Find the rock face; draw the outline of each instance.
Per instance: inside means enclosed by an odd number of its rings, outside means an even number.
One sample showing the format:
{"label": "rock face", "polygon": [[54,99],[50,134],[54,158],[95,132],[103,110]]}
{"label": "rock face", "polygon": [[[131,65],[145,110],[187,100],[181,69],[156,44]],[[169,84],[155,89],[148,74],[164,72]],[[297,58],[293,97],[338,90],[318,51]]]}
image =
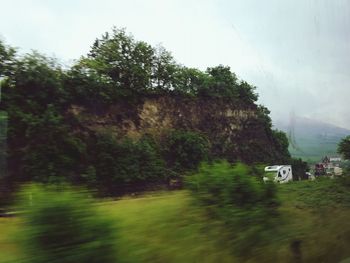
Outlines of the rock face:
{"label": "rock face", "polygon": [[125,136],[136,140],[145,134],[151,135],[155,138],[160,138],[171,129],[183,130],[191,130],[205,135],[208,139],[211,145],[213,156],[222,157],[230,160],[257,161],[255,157],[257,150],[262,154],[271,155],[273,151],[271,131],[259,118],[257,107],[255,104],[249,105],[242,105],[222,99],[181,97],[173,96],[155,96],[146,98],[132,105],[120,102],[107,109],[96,111],[78,106],[74,106],[70,109],[71,114],[75,115],[85,129],[95,132],[110,132],[121,138]]}

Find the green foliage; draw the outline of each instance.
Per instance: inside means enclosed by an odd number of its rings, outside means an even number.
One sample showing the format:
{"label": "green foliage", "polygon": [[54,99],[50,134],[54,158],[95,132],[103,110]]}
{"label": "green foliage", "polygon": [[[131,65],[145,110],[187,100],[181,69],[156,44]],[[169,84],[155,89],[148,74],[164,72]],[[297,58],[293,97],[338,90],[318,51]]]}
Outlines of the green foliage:
{"label": "green foliage", "polygon": [[142,139],[136,142],[126,139],[118,141],[110,135],[106,134],[102,134],[97,137],[96,144],[92,150],[95,157],[93,161],[95,169],[95,174],[97,183],[105,192],[112,193],[120,193],[127,187],[142,187],[146,186],[146,183],[157,182],[164,182],[164,164],[157,152],[149,141],[145,139]]}
{"label": "green foliage", "polygon": [[231,162],[240,160],[248,164],[265,163],[265,164],[288,163],[291,157],[288,150],[288,145],[289,145],[287,137],[285,133],[281,131],[272,129],[272,122],[269,115],[270,111],[263,105],[260,105],[255,108],[254,112],[256,115],[256,119],[249,119],[243,122],[244,133],[242,132],[241,136],[237,138],[236,145],[232,143],[229,145],[227,153],[223,158],[227,159]]}
{"label": "green foliage", "polygon": [[174,74],[174,79],[173,83],[174,89],[174,93],[191,95],[195,96],[196,95],[201,94],[201,90],[205,88],[209,80],[209,75],[195,68],[179,67]]}
{"label": "green foliage", "polygon": [[307,162],[302,161],[302,159],[300,159],[292,158],[291,161],[293,177],[293,180],[305,180],[309,178],[306,175],[306,171],[307,173],[308,169],[309,171]]}
{"label": "green foliage", "polygon": [[117,96],[135,97],[146,92],[151,92],[155,89],[160,90],[167,90],[171,88],[172,76],[176,69],[176,66],[170,53],[161,47],[155,48],[144,42],[135,40],[132,36],[127,34],[124,29],[118,29],[114,28],[111,34],[107,33],[100,38],[96,40],[87,58],[83,58],[80,62],[82,69],[90,75],[96,74],[102,77],[107,84],[113,86],[114,91]]}
{"label": "green foliage", "polygon": [[5,106],[8,110],[21,110],[33,114],[41,114],[47,107],[47,105],[52,104],[58,107],[62,107],[65,103],[67,99],[67,94],[63,86],[62,77],[63,73],[55,60],[47,58],[35,52],[25,55],[22,59],[17,61],[15,69],[10,84],[4,87],[4,102]]}
{"label": "green foliage", "polygon": [[294,181],[290,183],[286,184],[280,184],[279,189],[281,192],[281,196],[283,196],[283,202],[290,202],[292,206],[303,208],[308,207],[314,209],[330,207],[335,207],[350,208],[350,197],[349,193],[350,187],[350,176],[345,176],[343,177],[337,177],[333,179],[328,177],[317,177],[316,180],[312,181],[307,180],[303,181]]}
{"label": "green foliage", "polygon": [[23,239],[23,246],[26,253],[25,262],[41,263],[39,262],[65,262],[69,263],[78,262],[116,262],[114,241],[115,229],[113,226],[113,222],[98,212],[93,201],[84,193],[64,186],[56,187],[51,187],[31,186],[24,189],[20,194],[20,207],[22,211],[22,216],[24,220],[20,235]]}
{"label": "green foliage", "polygon": [[338,153],[339,153],[343,155],[345,159],[350,160],[350,136],[346,136],[346,137],[342,139],[338,145]]}
{"label": "green foliage", "polygon": [[[148,183],[161,182],[164,178],[164,168],[166,165],[170,174],[182,174],[190,170],[195,170],[200,162],[211,157],[226,158],[232,161],[241,160],[249,163],[285,160],[288,155],[285,138],[281,132],[271,132],[271,120],[265,107],[255,105],[257,98],[254,87],[243,81],[239,81],[229,67],[221,65],[202,71],[177,64],[169,51],[160,46],[154,47],[142,41],[136,40],[123,29],[114,28],[111,33],[107,33],[95,41],[88,55],[66,70],[62,69],[58,62],[35,52],[17,58],[14,49],[0,42],[0,76],[7,76],[2,82],[3,93],[3,105],[8,114],[8,157],[9,177],[13,182],[34,180],[43,182],[68,181],[75,183],[86,183],[92,187],[97,186],[110,193],[126,187],[144,186]],[[153,143],[148,140],[133,141],[123,138],[114,139],[102,137],[92,128],[74,117],[73,106],[84,106],[85,113],[104,114],[113,103],[127,110],[114,118],[118,124],[124,120],[124,114],[138,125],[138,107],[146,97],[167,94],[183,97],[192,97],[193,101],[201,98],[203,102],[212,100],[227,106],[237,105],[237,109],[257,111],[257,120],[242,123],[244,134],[220,134],[220,128],[192,129],[208,135],[212,130],[215,138],[210,139],[194,131],[175,131]],[[219,117],[213,120],[223,123],[230,120]],[[209,121],[201,126],[217,125]],[[227,128],[230,123],[224,123],[223,130]],[[272,142],[269,147],[266,142]],[[266,130],[263,134],[261,127]]]}
{"label": "green foliage", "polygon": [[26,119],[27,125],[25,136],[27,142],[24,151],[26,152],[21,161],[23,166],[22,174],[29,179],[42,182],[46,182],[54,180],[64,180],[74,181],[74,176],[80,172],[81,161],[84,160],[86,153],[86,145],[79,137],[71,135],[69,128],[64,122],[63,118],[50,105],[47,110],[40,116],[30,116],[30,120]]}
{"label": "green foliage", "polygon": [[67,73],[64,80],[65,85],[67,88],[67,92],[69,92],[69,96],[72,103],[85,106],[96,112],[96,111],[104,106],[111,105],[112,101],[117,101],[117,94],[116,90],[111,82],[104,76],[97,73],[98,72],[91,71],[87,74],[83,66],[78,64],[72,67]]}
{"label": "green foliage", "polygon": [[257,101],[258,99],[258,94],[256,93],[255,92],[256,87],[251,85],[245,81],[241,81],[237,86],[237,92],[239,101],[243,102],[244,104],[248,104],[248,105]]}
{"label": "green foliage", "polygon": [[278,130],[272,130],[273,146],[274,146],[275,154],[276,154],[274,159],[277,161],[277,160],[282,163],[287,163],[291,157],[289,151],[288,152],[289,142],[285,132]]}
{"label": "green foliage", "polygon": [[[127,34],[125,30],[113,28],[112,33],[105,33],[100,39],[96,39],[87,57],[82,58],[77,65],[74,66],[70,74],[71,76],[69,81],[72,86],[72,92],[74,97],[86,99],[89,102],[89,97],[87,93],[98,93],[96,99],[105,102],[107,97],[114,101],[118,98],[122,97],[126,97],[130,100],[134,99],[141,95],[168,92],[178,94],[219,98],[238,101],[244,103],[253,104],[257,99],[257,95],[254,91],[256,88],[243,81],[238,83],[237,78],[228,66],[220,65],[216,67],[208,68],[206,72],[178,65],[173,58],[170,52],[165,49],[161,46],[153,47],[144,42],[135,40],[132,35]],[[90,90],[95,87],[97,91]]]}
{"label": "green foliage", "polygon": [[200,162],[204,161],[208,158],[209,150],[209,144],[207,139],[203,136],[198,133],[190,131],[184,131],[176,130],[171,132],[164,138],[164,142],[162,144],[162,155],[163,155],[168,167],[176,171],[193,170],[197,168]]}
{"label": "green foliage", "polygon": [[[350,241],[347,234],[350,230],[349,188],[337,188],[339,180],[329,180],[301,181],[277,185],[279,198],[283,201],[280,209],[281,219],[277,224],[283,229],[274,233],[273,238],[278,238],[277,242],[271,243],[270,239],[261,250],[251,251],[248,259],[239,259],[231,253],[232,248],[231,244],[222,238],[228,230],[223,226],[203,215],[203,208],[193,206],[193,198],[187,191],[161,192],[135,197],[126,197],[117,201],[107,201],[99,204],[99,208],[104,217],[115,218],[117,240],[114,246],[118,255],[118,261],[127,262],[167,262],[172,263],[185,262],[297,262],[290,247],[296,240],[300,241],[300,252],[303,262],[323,262],[327,263],[340,262],[345,258],[349,257],[349,249]],[[21,215],[11,218],[0,218],[0,263],[21,262],[26,256],[20,248],[14,233],[17,229],[21,235]],[[259,248],[256,244],[252,249]]]}
{"label": "green foliage", "polygon": [[[205,96],[210,97],[223,98],[227,99],[234,100],[247,104],[251,104],[255,102],[258,98],[256,93],[254,93],[255,88],[244,81],[238,83],[236,75],[232,73],[230,67],[221,65],[215,67],[211,67],[206,70],[206,75],[204,74],[199,75],[201,80],[200,83],[200,87],[196,88],[198,96]],[[198,79],[194,84],[198,83]]]}
{"label": "green foliage", "polygon": [[5,76],[10,77],[15,63],[16,50],[13,48],[8,46],[0,40],[0,77],[4,77]]}
{"label": "green foliage", "polygon": [[270,114],[270,110],[266,107],[263,105],[258,105],[257,110],[258,116],[260,121],[264,123],[266,128],[269,129],[270,129],[272,125],[272,121],[269,115]]}
{"label": "green foliage", "polygon": [[[261,173],[256,171],[256,168],[247,166],[243,164],[239,163],[233,166],[226,161],[222,161],[211,164],[202,164],[199,169],[198,173],[188,177],[187,185],[204,205],[214,204],[222,207],[227,205],[239,208],[253,208],[258,205],[265,205],[269,206],[278,203],[276,199],[276,188],[274,184],[266,184],[262,182]],[[269,196],[269,200],[265,199]]]}
{"label": "green foliage", "polygon": [[65,109],[67,101],[67,94],[64,89],[62,77],[63,73],[56,62],[37,53],[32,53],[17,61],[16,65],[11,81],[8,81],[4,87],[4,104],[8,113],[9,125],[8,134],[9,162],[10,174],[13,181],[23,181],[36,180],[41,181],[62,180],[64,174],[71,179],[79,172],[81,159],[84,158],[84,152],[85,144],[79,137],[73,136],[70,128],[62,112]]}
{"label": "green foliage", "polygon": [[159,46],[153,49],[154,53],[155,54],[152,61],[152,65],[151,86],[151,92],[169,91],[173,89],[178,89],[175,87],[177,82],[175,76],[181,69],[176,63],[170,52],[163,47]]}
{"label": "green foliage", "polygon": [[234,73],[231,72],[230,67],[227,67],[220,65],[216,67],[208,68],[206,72],[210,77],[207,84],[199,90],[199,95],[204,96],[217,97],[230,98],[234,98],[238,96],[236,87],[237,85],[237,79]]}
{"label": "green foliage", "polygon": [[256,175],[253,169],[241,164],[233,166],[226,162],[219,162],[211,165],[203,164],[200,168],[198,173],[192,176],[188,177],[187,186],[191,190],[201,206],[205,207],[212,217],[220,219],[225,225],[227,232],[227,236],[232,244],[235,252],[241,256],[245,256],[249,255],[249,251],[253,250],[256,245],[261,245],[270,241],[275,220],[278,214],[277,211],[278,203],[276,185],[271,182],[264,184],[261,178]]}

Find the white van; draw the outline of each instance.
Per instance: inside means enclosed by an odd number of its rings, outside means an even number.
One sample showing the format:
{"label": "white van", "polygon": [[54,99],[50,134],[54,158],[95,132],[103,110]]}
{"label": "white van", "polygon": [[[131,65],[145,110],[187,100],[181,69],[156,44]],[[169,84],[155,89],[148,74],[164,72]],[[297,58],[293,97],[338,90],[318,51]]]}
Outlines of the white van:
{"label": "white van", "polygon": [[279,183],[285,183],[293,180],[292,172],[292,168],[291,165],[274,165],[272,166],[268,166],[264,168],[265,172],[264,181],[271,180],[272,180]]}

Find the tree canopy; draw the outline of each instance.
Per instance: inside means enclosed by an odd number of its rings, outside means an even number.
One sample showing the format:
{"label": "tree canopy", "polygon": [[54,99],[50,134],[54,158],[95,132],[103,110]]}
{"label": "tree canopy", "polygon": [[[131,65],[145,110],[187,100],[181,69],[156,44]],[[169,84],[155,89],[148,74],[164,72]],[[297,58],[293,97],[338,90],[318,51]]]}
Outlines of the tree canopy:
{"label": "tree canopy", "polygon": [[350,136],[346,136],[346,137],[342,139],[338,145],[338,153],[339,153],[343,155],[345,159],[350,160]]}
{"label": "tree canopy", "polygon": [[[94,185],[108,191],[143,184],[150,182],[155,183],[165,179],[165,170],[184,173],[190,170],[196,170],[200,162],[212,158],[224,158],[234,161],[240,158],[236,153],[247,156],[243,161],[256,162],[278,160],[279,156],[289,158],[287,139],[283,133],[272,131],[268,108],[256,105],[258,96],[255,92],[255,87],[239,79],[228,66],[219,65],[203,71],[187,67],[176,62],[170,52],[160,45],[153,47],[145,42],[136,40],[123,29],[114,28],[111,33],[104,33],[101,38],[96,39],[87,55],[80,58],[70,67],[63,69],[56,60],[35,52],[19,56],[14,49],[0,41],[0,77],[7,77],[2,81],[3,97],[1,108],[8,112],[8,164],[10,181],[19,182],[36,180],[41,182],[64,181]],[[204,101],[216,100],[236,106],[256,110],[257,116],[255,123],[245,123],[244,127],[249,135],[245,141],[231,142],[224,138],[218,138],[218,142],[213,143],[199,130],[182,130],[184,127],[174,127],[179,130],[171,131],[159,140],[141,138],[135,139],[116,137],[96,131],[81,129],[82,124],[78,117],[70,113],[72,106],[79,105],[96,112],[122,102],[130,108],[130,112],[137,112],[135,104],[148,96],[171,96]],[[214,147],[228,148],[226,153],[216,157]],[[257,133],[256,125],[263,127],[264,135]],[[271,144],[267,148],[260,136],[264,136]]]}
{"label": "tree canopy", "polygon": [[[119,29],[113,28],[112,33],[105,33],[102,37],[95,40],[88,55],[79,60],[70,73],[71,77],[81,79],[80,84],[87,83],[90,87],[103,85],[103,91],[101,90],[98,95],[104,93],[104,97],[108,96],[114,99],[118,97],[134,97],[143,94],[148,94],[168,92],[191,95],[235,99],[253,103],[257,100],[257,95],[254,91],[256,88],[243,81],[239,82],[235,74],[231,72],[230,67],[221,65],[209,68],[204,72],[178,64],[173,58],[171,53],[161,46],[154,47],[142,41],[135,40],[133,36],[126,33],[124,29]],[[82,95],[80,90],[79,95]]]}

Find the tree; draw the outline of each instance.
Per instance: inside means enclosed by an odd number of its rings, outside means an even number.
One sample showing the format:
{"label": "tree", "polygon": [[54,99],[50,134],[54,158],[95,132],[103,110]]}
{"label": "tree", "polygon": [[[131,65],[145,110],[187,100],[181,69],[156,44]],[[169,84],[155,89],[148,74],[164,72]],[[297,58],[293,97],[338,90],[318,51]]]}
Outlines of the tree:
{"label": "tree", "polygon": [[272,125],[272,121],[269,115],[271,113],[269,109],[263,105],[258,105],[257,109],[258,117],[259,121],[264,125],[266,131],[271,130]]}
{"label": "tree", "polygon": [[203,136],[195,132],[191,131],[178,131],[171,131],[166,137],[163,144],[163,157],[167,163],[168,167],[178,172],[180,171],[196,169],[201,162],[206,160],[208,156],[209,152],[209,144],[207,139]]}
{"label": "tree", "polygon": [[210,77],[208,74],[194,68],[183,67],[179,67],[175,73],[174,80],[174,91],[175,93],[184,94],[189,94],[194,96],[198,95],[201,91],[201,90],[205,89]]}
{"label": "tree", "polygon": [[146,90],[151,89],[151,84],[153,60],[155,56],[155,50],[148,44],[141,41],[135,41],[133,37],[127,34],[124,29],[119,29],[113,28],[111,35],[107,33],[95,41],[88,56],[80,61],[80,64],[88,74],[92,74],[96,73],[104,78],[107,82],[111,82],[113,85],[116,93],[120,96],[132,96],[136,94],[141,94]]}
{"label": "tree", "polygon": [[346,137],[342,139],[338,145],[338,153],[342,154],[343,155],[345,159],[349,160],[350,158],[350,136],[346,136]]}
{"label": "tree", "polygon": [[[124,29],[119,29],[113,28],[112,33],[106,33],[100,39],[96,39],[87,57],[82,58],[75,68],[79,70],[80,75],[84,74],[91,79],[92,77],[99,82],[104,84],[106,91],[99,89],[99,95],[103,92],[111,95],[113,102],[118,98],[123,98],[128,97],[130,100],[140,95],[168,91],[173,90],[176,85],[175,74],[179,69],[170,52],[161,46],[153,47],[145,42],[135,40],[132,35],[127,34]],[[89,87],[85,88],[89,91]]]}
{"label": "tree", "polygon": [[[100,99],[105,103],[109,97],[111,103],[120,98],[132,100],[143,95],[166,92],[171,92],[177,94],[196,95],[210,97],[234,99],[243,103],[254,103],[257,99],[257,94],[253,92],[256,88],[243,81],[238,83],[236,75],[231,71],[230,67],[221,65],[209,68],[204,72],[196,69],[184,67],[177,64],[173,58],[170,52],[161,46],[153,47],[145,42],[135,40],[133,36],[129,34],[123,29],[113,28],[112,33],[106,33],[100,38],[95,40],[88,55],[80,60],[73,68],[70,80],[74,97],[85,98],[89,101],[90,94],[96,94],[96,100]],[[78,76],[78,82],[74,78]]]}
{"label": "tree", "polygon": [[[34,52],[17,58],[15,50],[0,42],[0,76],[7,76],[6,81],[1,82],[4,93],[2,104],[8,113],[9,124],[8,135],[8,166],[13,180],[28,180],[49,181],[63,178],[70,181],[87,183],[91,186],[98,185],[108,188],[140,185],[162,181],[164,174],[164,166],[175,172],[183,173],[197,168],[199,163],[209,157],[226,158],[230,161],[241,160],[248,163],[284,160],[289,157],[287,140],[282,132],[272,131],[272,124],[267,108],[256,105],[257,96],[254,86],[238,79],[228,66],[219,65],[203,71],[177,64],[170,52],[160,46],[154,47],[142,41],[136,40],[123,29],[114,28],[111,33],[106,33],[94,42],[88,54],[66,71],[55,60]],[[137,141],[127,140],[122,124],[126,118],[134,122],[137,129],[142,129],[140,111],[143,101],[149,97],[157,97],[165,94],[176,95],[176,101],[187,96],[188,108],[198,105],[207,115],[187,131],[177,130],[152,142],[143,139]],[[106,138],[100,135],[95,126],[86,123],[96,121],[96,118],[89,119],[92,114],[106,114],[115,120],[107,125],[115,125],[121,138]],[[183,128],[180,120],[174,123],[174,130]],[[186,118],[187,114],[183,114],[180,118]],[[118,107],[111,107],[114,103]],[[212,104],[215,108],[209,109]]]}
{"label": "tree", "polygon": [[275,156],[274,157],[275,161],[278,161],[282,163],[287,163],[290,159],[291,157],[288,149],[289,145],[289,142],[285,132],[277,130],[272,130],[273,146],[275,152]]}
{"label": "tree", "polygon": [[110,134],[97,134],[96,143],[91,150],[92,151],[91,156],[94,156],[92,163],[95,167],[97,184],[106,194],[119,194],[124,192],[129,187],[144,187],[148,183],[164,182],[164,164],[162,159],[149,141],[145,139],[140,140],[135,142],[129,139],[124,139],[119,141]]}
{"label": "tree", "polygon": [[62,80],[64,74],[57,62],[53,59],[48,58],[36,52],[24,56],[16,62],[11,79],[11,85],[4,85],[4,103],[6,108],[10,109],[14,107],[28,113],[39,114],[45,111],[48,105],[51,104],[61,108],[66,104],[68,98]]}
{"label": "tree", "polygon": [[85,106],[95,112],[102,107],[105,107],[112,104],[118,97],[118,93],[109,78],[94,71],[90,71],[87,73],[84,65],[77,64],[70,69],[65,76],[64,82],[66,89],[69,94],[70,99],[71,103]]}
{"label": "tree", "polygon": [[154,49],[154,56],[152,64],[152,90],[161,91],[169,91],[176,87],[175,81],[176,83],[175,74],[180,70],[174,59],[169,51],[167,51],[163,46],[159,46]]}
{"label": "tree", "polygon": [[12,70],[15,63],[15,59],[16,51],[15,49],[6,45],[0,40],[0,77],[9,76],[11,76]]}
{"label": "tree", "polygon": [[18,180],[25,181],[31,180],[46,181],[59,178],[73,178],[75,172],[78,173],[81,166],[85,145],[80,138],[72,134],[71,130],[64,115],[68,104],[69,97],[64,86],[63,79],[64,73],[58,65],[55,60],[47,58],[35,52],[33,52],[17,60],[13,70],[13,74],[10,81],[4,86],[4,106],[8,113],[9,124],[8,135],[8,164],[14,181]]}
{"label": "tree", "polygon": [[291,158],[292,171],[293,175],[293,180],[304,180],[308,179],[308,176],[306,174],[306,173],[308,170],[308,164],[301,159]]}
{"label": "tree", "polygon": [[238,98],[237,82],[237,78],[235,74],[231,72],[230,67],[221,65],[220,66],[209,68],[205,71],[210,77],[208,83],[203,87],[201,89],[199,94],[205,96],[213,97],[228,98]]}
{"label": "tree", "polygon": [[45,182],[60,181],[64,180],[72,182],[79,180],[75,177],[80,174],[83,169],[84,160],[86,157],[86,145],[82,139],[71,134],[70,128],[65,122],[62,116],[50,105],[46,111],[42,115],[36,116],[30,116],[25,120],[27,127],[25,134],[25,146],[21,150],[22,154],[20,161],[22,168],[21,174],[27,180],[33,180],[41,182]]}
{"label": "tree", "polygon": [[239,99],[243,102],[247,104],[257,101],[258,97],[258,95],[253,91],[257,88],[253,86],[244,81],[242,81],[235,87],[237,87],[237,91]]}

